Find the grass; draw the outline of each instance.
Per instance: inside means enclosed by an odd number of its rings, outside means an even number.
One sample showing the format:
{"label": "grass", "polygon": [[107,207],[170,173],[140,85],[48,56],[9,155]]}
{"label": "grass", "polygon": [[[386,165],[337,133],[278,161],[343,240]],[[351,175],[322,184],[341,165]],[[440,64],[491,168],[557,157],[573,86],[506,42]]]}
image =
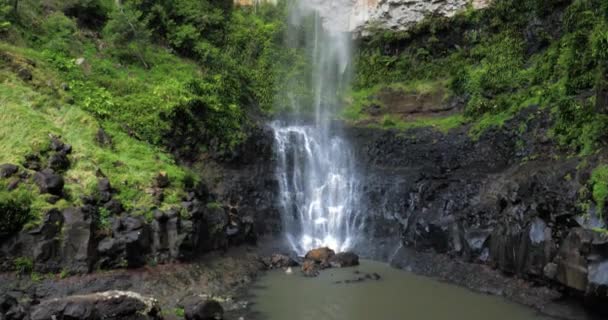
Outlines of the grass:
{"label": "grass", "polygon": [[387,89],[421,95],[442,94],[443,100],[447,99],[446,81],[442,80],[414,80],[406,82],[397,82],[386,84],[379,84],[369,88],[365,88],[351,91],[347,93],[346,106],[343,110],[340,118],[351,121],[358,121],[368,119],[369,115],[365,113],[365,108],[369,106],[376,105],[381,107],[386,107],[384,103],[378,98],[378,94],[382,91]]}
{"label": "grass", "polygon": [[[18,78],[10,69],[0,67],[0,104],[4,110],[0,114],[0,163],[11,163],[20,164],[27,153],[43,149],[49,142],[49,135],[60,136],[63,141],[73,146],[73,153],[69,156],[73,166],[65,173],[66,185],[66,193],[72,196],[55,206],[61,207],[78,204],[79,195],[91,193],[97,182],[96,173],[98,169],[108,176],[112,184],[118,191],[117,197],[129,209],[154,207],[153,198],[147,191],[152,186],[154,178],[160,172],[167,173],[171,181],[171,186],[165,190],[165,198],[164,207],[177,205],[184,193],[183,184],[188,174],[187,170],[176,164],[171,156],[159,148],[130,136],[115,122],[98,120],[79,106],[66,104],[70,94],[58,88],[62,78],[40,55],[23,49],[1,44],[0,50],[10,53],[14,57],[25,55],[36,62],[36,68],[33,68],[34,78],[33,83],[27,83]],[[112,137],[113,143],[111,148],[100,147],[95,140],[95,136],[101,126]],[[43,197],[36,197],[32,208],[39,213],[49,208]],[[142,75],[138,75],[143,83],[146,78]]]}
{"label": "grass", "polygon": [[388,128],[402,130],[407,130],[415,128],[429,127],[441,132],[446,133],[450,130],[464,125],[467,121],[462,114],[457,114],[444,117],[425,118],[423,117],[412,120],[402,120],[390,115],[385,115],[380,126],[383,128]]}

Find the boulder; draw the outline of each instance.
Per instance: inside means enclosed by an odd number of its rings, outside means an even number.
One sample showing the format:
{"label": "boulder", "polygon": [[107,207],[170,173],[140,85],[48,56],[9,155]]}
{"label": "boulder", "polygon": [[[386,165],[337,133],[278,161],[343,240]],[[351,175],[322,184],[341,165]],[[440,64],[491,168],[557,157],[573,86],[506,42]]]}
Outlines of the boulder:
{"label": "boulder", "polygon": [[64,184],[64,180],[62,176],[55,174],[53,170],[49,169],[45,169],[45,170],[38,172],[34,175],[34,181],[42,194],[48,193],[54,195],[61,195],[63,191]]}
{"label": "boulder", "polygon": [[331,267],[339,268],[356,266],[359,265],[359,256],[352,252],[343,252],[335,255],[329,259],[329,264],[330,262]]}
{"label": "boulder", "polygon": [[305,260],[302,264],[301,270],[305,277],[314,277],[318,276],[321,268],[319,264],[312,260]]}
{"label": "boulder", "polygon": [[75,319],[83,320],[120,319],[135,319],[139,320],[154,319],[162,319],[161,309],[157,300],[153,298],[141,296],[139,293],[124,291],[108,291],[104,292],[84,295],[71,296],[43,301],[38,305],[33,307],[30,318],[34,320]]}
{"label": "boulder", "polygon": [[0,166],[0,178],[8,178],[14,175],[19,171],[19,167],[15,165],[11,164],[3,164],[1,165]]}
{"label": "boulder", "polygon": [[314,261],[318,263],[328,263],[331,258],[335,255],[334,251],[327,247],[323,247],[321,248],[313,249],[308,252],[305,256],[305,259]]}
{"label": "boulder", "polygon": [[263,262],[266,267],[266,268],[270,270],[277,269],[283,269],[285,268],[298,266],[298,263],[293,259],[286,255],[280,254],[273,254],[272,256],[262,259],[262,264]]}
{"label": "boulder", "polygon": [[162,172],[158,174],[155,179],[155,184],[158,188],[162,189],[166,188],[170,186],[170,180],[168,174]]}
{"label": "boulder", "polygon": [[96,136],[95,137],[96,141],[100,146],[105,147],[110,147],[114,144],[113,143],[111,136],[102,128],[100,128],[97,132]]}
{"label": "boulder", "polygon": [[51,154],[48,160],[48,167],[53,170],[56,171],[63,171],[67,170],[70,166],[70,161],[66,155],[66,154],[60,152],[56,152],[56,153]]}
{"label": "boulder", "polygon": [[112,192],[112,188],[109,179],[105,178],[102,178],[98,180],[98,186],[97,188],[100,193],[103,192]]}
{"label": "boulder", "polygon": [[219,320],[223,319],[224,310],[219,302],[210,299],[208,300],[200,298],[201,299],[192,299],[186,304],[185,309],[185,320]]}
{"label": "boulder", "polygon": [[97,252],[100,257],[98,263],[101,268],[119,268],[123,267],[134,268],[145,266],[147,255],[151,250],[152,244],[150,228],[141,217],[126,217],[121,219],[117,218],[112,218],[112,235],[105,238],[100,241],[97,247]]}
{"label": "boulder", "polygon": [[24,167],[31,170],[38,171],[42,169],[41,161],[39,155],[35,154],[29,154],[25,156],[25,161],[23,164]]}

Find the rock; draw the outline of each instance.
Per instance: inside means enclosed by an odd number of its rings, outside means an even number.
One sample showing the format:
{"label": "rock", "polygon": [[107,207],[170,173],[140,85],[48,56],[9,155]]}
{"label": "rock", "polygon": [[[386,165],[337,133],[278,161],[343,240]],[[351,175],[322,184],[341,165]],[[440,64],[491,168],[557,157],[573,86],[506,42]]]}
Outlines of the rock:
{"label": "rock", "polygon": [[359,256],[352,252],[344,252],[336,254],[329,259],[329,262],[331,266],[337,268],[350,267],[359,265]]}
{"label": "rock", "polygon": [[63,232],[63,262],[65,270],[76,273],[85,273],[90,271],[92,266],[95,252],[93,244],[95,235],[93,231],[94,227],[93,217],[86,207],[80,208],[68,208],[63,211],[64,223]]}
{"label": "rock", "polygon": [[8,178],[14,175],[19,171],[19,167],[15,165],[11,164],[3,164],[1,165],[0,166],[0,178]]}
{"label": "rock", "polygon": [[50,156],[48,160],[48,167],[53,170],[55,171],[59,171],[59,172],[67,170],[70,166],[70,161],[66,155],[66,154],[59,152],[58,152],[51,155]]}
{"label": "rock", "polygon": [[111,319],[115,320],[124,319],[134,319],[143,320],[162,319],[161,309],[156,299],[142,296],[138,293],[125,291],[108,291],[94,294],[71,296],[43,301],[38,305],[32,308],[31,316],[31,320],[45,320],[68,319],[91,320]]}
{"label": "rock", "polygon": [[319,248],[310,250],[305,256],[305,259],[314,261],[318,263],[328,263],[331,258],[335,255],[334,251],[327,247],[322,247],[324,248]]}
{"label": "rock", "polygon": [[122,204],[118,200],[114,199],[111,199],[111,200],[104,204],[103,207],[104,208],[109,212],[115,215],[116,215],[120,214],[124,212],[124,208]]}
{"label": "rock", "polygon": [[30,81],[34,78],[33,77],[32,73],[28,68],[22,67],[18,69],[17,73],[18,77],[24,81]]}
{"label": "rock", "polygon": [[155,183],[156,187],[163,189],[169,187],[170,185],[170,181],[169,176],[165,173],[162,172],[158,174],[155,179]]}
{"label": "rock", "polygon": [[118,217],[113,219],[112,235],[105,238],[100,241],[97,247],[97,251],[99,258],[98,265],[103,268],[137,268],[146,265],[147,256],[151,251],[152,246],[151,231],[150,226],[144,222],[142,217],[136,217],[128,216],[120,219]]}
{"label": "rock", "polygon": [[105,147],[110,147],[114,144],[113,143],[111,136],[107,134],[105,130],[101,127],[97,132],[96,137],[96,141],[100,146]]}
{"label": "rock", "polygon": [[199,299],[189,303],[185,307],[185,320],[219,320],[223,319],[224,311],[220,303],[214,300],[207,300]]}
{"label": "rock", "polygon": [[543,269],[543,273],[545,277],[552,280],[555,279],[555,278],[557,274],[557,265],[554,263],[548,263]]}
{"label": "rock", "polygon": [[45,169],[45,170],[38,172],[34,175],[34,181],[42,194],[47,193],[54,195],[61,195],[63,191],[64,184],[64,180],[62,176],[55,174],[53,170]]}
{"label": "rock", "polygon": [[270,257],[269,257],[262,259],[262,261],[266,267],[266,268],[270,270],[277,269],[281,269],[298,266],[298,263],[294,260],[288,256],[281,254],[274,254]]}
{"label": "rock", "polygon": [[15,178],[11,180],[10,180],[7,186],[7,190],[9,191],[13,191],[17,189],[18,188],[21,181],[20,179],[15,179]]}
{"label": "rock", "polygon": [[25,156],[25,161],[23,164],[24,167],[31,170],[37,171],[41,170],[42,167],[41,162],[39,155],[35,154],[29,154]]}
{"label": "rock", "polygon": [[98,180],[98,186],[97,188],[100,193],[103,192],[112,192],[112,188],[109,179],[105,178],[102,178]]}
{"label": "rock", "polygon": [[312,260],[305,260],[302,264],[301,270],[304,275],[308,277],[315,277],[319,275],[320,269],[321,269],[319,264]]}

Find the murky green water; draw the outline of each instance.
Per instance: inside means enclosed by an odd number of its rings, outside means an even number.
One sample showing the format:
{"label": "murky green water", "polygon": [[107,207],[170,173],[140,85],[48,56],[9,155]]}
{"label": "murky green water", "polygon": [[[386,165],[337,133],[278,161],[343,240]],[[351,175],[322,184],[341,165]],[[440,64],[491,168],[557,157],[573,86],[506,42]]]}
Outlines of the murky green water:
{"label": "murky green water", "polygon": [[[294,270],[294,274],[289,275],[279,271],[272,272],[260,279],[253,291],[254,311],[260,314],[262,319],[277,320],[397,320],[405,319],[420,320],[528,320],[545,319],[532,310],[497,297],[474,293],[466,289],[417,276],[392,268],[385,264],[367,261],[357,268],[350,268],[325,270],[318,278],[306,278],[300,275],[299,270]],[[367,280],[355,283],[344,283],[345,280],[361,278],[374,273],[381,275],[381,280]],[[355,270],[359,270],[359,274],[355,274]]]}

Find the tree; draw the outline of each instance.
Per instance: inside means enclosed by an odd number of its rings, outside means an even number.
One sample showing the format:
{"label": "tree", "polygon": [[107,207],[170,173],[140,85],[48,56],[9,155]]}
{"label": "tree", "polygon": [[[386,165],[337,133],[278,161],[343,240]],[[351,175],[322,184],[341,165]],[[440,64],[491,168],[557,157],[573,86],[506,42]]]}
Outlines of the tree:
{"label": "tree", "polygon": [[126,53],[136,57],[142,64],[146,68],[150,68],[145,58],[148,45],[150,43],[151,33],[146,27],[146,22],[142,18],[143,14],[128,4],[119,4],[117,8],[111,13],[110,18],[104,30],[104,34],[121,54]]}

